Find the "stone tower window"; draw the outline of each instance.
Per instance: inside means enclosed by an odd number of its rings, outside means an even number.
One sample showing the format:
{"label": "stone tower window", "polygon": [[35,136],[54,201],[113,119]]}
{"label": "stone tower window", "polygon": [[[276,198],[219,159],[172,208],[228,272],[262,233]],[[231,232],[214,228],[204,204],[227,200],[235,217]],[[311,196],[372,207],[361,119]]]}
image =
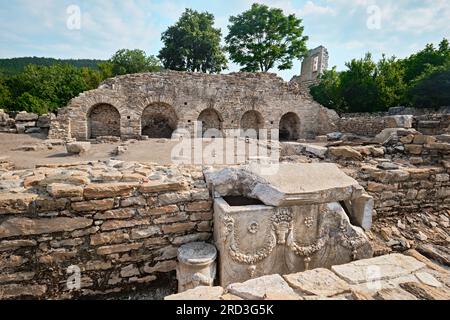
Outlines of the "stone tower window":
{"label": "stone tower window", "polygon": [[319,57],[317,56],[313,58],[313,69],[312,67],[313,71],[312,69],[313,72],[318,72],[319,68]]}

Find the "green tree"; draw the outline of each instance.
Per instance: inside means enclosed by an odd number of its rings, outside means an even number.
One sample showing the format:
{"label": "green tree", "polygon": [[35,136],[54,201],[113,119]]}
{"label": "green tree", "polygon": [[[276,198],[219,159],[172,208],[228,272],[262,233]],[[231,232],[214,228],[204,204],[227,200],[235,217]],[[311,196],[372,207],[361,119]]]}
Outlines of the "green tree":
{"label": "green tree", "polygon": [[159,60],[153,56],[146,56],[145,52],[139,49],[131,50],[126,49],[122,49],[117,51],[110,60],[112,76],[145,72],[156,72],[161,70],[161,66]]}
{"label": "green tree", "polygon": [[0,79],[0,109],[6,108],[9,109],[12,102],[12,98],[11,93],[9,89],[3,81],[4,80]]}
{"label": "green tree", "polygon": [[326,107],[333,109],[341,113],[347,111],[347,107],[342,95],[340,75],[336,70],[336,66],[331,70],[325,71],[320,78],[320,83],[311,87],[310,91],[314,99]]}
{"label": "green tree", "polygon": [[88,71],[69,65],[56,64],[49,67],[30,65],[26,66],[22,73],[7,80],[7,84],[11,89],[11,93],[14,100],[11,109],[19,111],[24,110],[32,110],[39,113],[46,113],[50,111],[54,111],[61,107],[65,106],[70,100],[86,90],[92,89],[98,86],[98,79],[95,79],[95,75]]}
{"label": "green tree", "polygon": [[15,109],[19,111],[25,111],[34,113],[39,114],[45,114],[49,112],[52,108],[48,106],[48,101],[42,99],[38,97],[36,97],[27,92],[26,92],[16,99],[15,104]]}
{"label": "green tree", "polygon": [[99,68],[102,80],[113,77],[113,64],[109,61],[105,61],[107,62],[100,63],[98,64],[98,68]]}
{"label": "green tree", "polygon": [[347,71],[342,72],[341,77],[342,96],[348,106],[349,112],[372,112],[381,110],[378,98],[377,100],[378,95],[376,78],[377,74],[377,65],[372,59],[371,53],[367,53],[363,59],[354,59],[350,62],[346,63]]}
{"label": "green tree", "polygon": [[297,18],[293,14],[286,16],[281,9],[271,8],[265,5],[253,4],[250,10],[246,11],[239,15],[230,17],[229,33],[225,39],[231,60],[240,65],[243,66],[242,71],[255,72],[259,71],[266,72],[275,67],[279,70],[286,70],[292,68],[294,59],[301,59],[307,51],[306,42],[309,37],[303,36],[304,28],[302,25],[302,20]]}
{"label": "green tree", "polygon": [[403,64],[405,69],[405,82],[409,84],[426,71],[431,67],[443,66],[450,57],[450,48],[448,39],[443,39],[439,45],[436,49],[433,44],[428,44],[424,49],[417,53],[403,60]]}
{"label": "green tree", "polygon": [[187,8],[176,24],[168,28],[162,35],[162,41],[164,45],[158,56],[166,69],[182,71],[218,73],[227,68],[227,59],[220,44],[221,38],[221,30],[214,27],[214,16],[206,11],[202,13]]}
{"label": "green tree", "polygon": [[376,80],[378,94],[377,105],[379,106],[379,110],[387,109],[402,104],[405,100],[405,95],[407,90],[407,86],[404,81],[405,71],[399,59],[398,61],[395,57],[387,58],[383,55],[382,59],[378,62]]}
{"label": "green tree", "polygon": [[437,67],[430,67],[420,76],[413,81],[408,93],[408,99],[411,104],[416,107],[433,107],[450,106],[450,59],[445,65]]}

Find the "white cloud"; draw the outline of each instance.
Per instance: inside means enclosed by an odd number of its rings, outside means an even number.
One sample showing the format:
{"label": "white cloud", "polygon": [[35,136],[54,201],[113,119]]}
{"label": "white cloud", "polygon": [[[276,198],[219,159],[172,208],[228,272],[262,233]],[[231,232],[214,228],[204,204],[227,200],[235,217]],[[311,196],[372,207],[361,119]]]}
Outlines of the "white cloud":
{"label": "white cloud", "polygon": [[322,6],[315,4],[311,1],[308,1],[300,11],[302,15],[306,15],[317,14],[323,15],[325,14],[334,15],[336,14],[335,10],[328,6]]}

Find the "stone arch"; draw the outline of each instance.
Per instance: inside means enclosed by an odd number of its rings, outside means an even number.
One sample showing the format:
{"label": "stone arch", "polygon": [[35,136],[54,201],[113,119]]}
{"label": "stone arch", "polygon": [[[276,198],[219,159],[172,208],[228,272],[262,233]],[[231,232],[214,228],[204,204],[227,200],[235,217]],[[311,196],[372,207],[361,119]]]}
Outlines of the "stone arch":
{"label": "stone arch", "polygon": [[121,137],[121,129],[120,125],[121,117],[119,111],[115,107],[110,104],[102,103],[93,106],[89,111],[87,118],[88,139],[94,139],[103,136],[112,136]]}
{"label": "stone arch", "polygon": [[173,131],[177,130],[178,121],[178,117],[175,110],[171,105],[160,102],[149,104],[144,110],[141,117],[141,134],[150,138],[166,138],[171,139]]}
{"label": "stone arch", "polygon": [[282,116],[279,125],[279,137],[280,141],[297,141],[300,137],[300,119],[298,115],[296,113],[292,112],[288,112]]}
{"label": "stone arch", "polygon": [[260,129],[264,129],[264,119],[260,112],[253,110],[245,112],[241,118],[240,122],[241,136],[246,137],[255,138],[259,139],[260,133]]}
{"label": "stone arch", "polygon": [[197,120],[197,121],[202,122],[202,135],[204,135],[206,131],[210,129],[214,129],[220,132],[222,131],[222,127],[223,119],[217,110],[216,110],[212,108],[207,108],[201,112]]}

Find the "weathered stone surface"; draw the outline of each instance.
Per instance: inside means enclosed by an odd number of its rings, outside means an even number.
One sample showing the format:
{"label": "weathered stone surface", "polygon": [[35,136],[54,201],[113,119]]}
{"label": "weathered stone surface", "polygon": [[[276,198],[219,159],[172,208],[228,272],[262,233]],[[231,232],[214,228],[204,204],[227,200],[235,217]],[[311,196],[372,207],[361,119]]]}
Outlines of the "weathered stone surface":
{"label": "weathered stone surface", "polygon": [[123,183],[107,183],[105,184],[91,184],[86,186],[84,190],[84,197],[89,200],[94,199],[98,199],[116,197],[129,195],[137,184]]}
{"label": "weathered stone surface", "polygon": [[377,292],[376,296],[375,294],[375,299],[380,300],[418,300],[415,296],[408,292],[400,288],[386,288]]}
{"label": "weathered stone surface", "polygon": [[0,215],[5,214],[16,214],[26,212],[31,202],[32,202],[39,197],[35,194],[21,193],[18,194],[14,193],[4,193],[0,195]]}
{"label": "weathered stone surface", "polygon": [[158,196],[158,199],[162,206],[163,205],[168,205],[186,202],[191,201],[191,193],[187,191],[186,192],[172,193],[165,193]]}
{"label": "weathered stone surface", "polygon": [[164,300],[220,300],[220,297],[224,294],[224,289],[221,287],[210,287],[200,286],[182,293],[169,296],[165,297]]}
{"label": "weathered stone surface", "polygon": [[276,207],[285,206],[301,205],[315,203],[327,203],[346,200],[361,194],[362,187],[356,181],[339,170],[335,164],[324,163],[318,164],[280,164],[275,175],[260,173],[258,167],[250,167],[249,169],[263,179],[265,183],[256,183],[251,193],[251,198],[257,198],[267,205],[276,206]]}
{"label": "weathered stone surface", "polygon": [[73,154],[78,155],[87,153],[91,148],[91,146],[90,142],[71,142],[73,143],[68,143],[66,146],[67,151],[69,154]]}
{"label": "weathered stone surface", "polygon": [[196,225],[196,223],[192,222],[187,222],[185,223],[176,223],[168,225],[164,225],[163,224],[162,229],[165,234],[178,233],[189,231],[194,229]]}
{"label": "weathered stone surface", "polygon": [[114,199],[103,199],[101,200],[93,200],[89,201],[79,202],[72,203],[72,209],[78,212],[99,211],[104,211],[108,210],[113,209],[114,205]]}
{"label": "weathered stone surface", "polygon": [[104,231],[114,230],[119,229],[130,228],[138,226],[143,226],[152,224],[150,223],[152,222],[148,219],[140,219],[138,220],[109,220],[105,222],[101,225],[101,230]]}
{"label": "weathered stone surface", "polygon": [[173,260],[169,260],[167,261],[158,262],[155,266],[149,266],[149,264],[145,265],[143,269],[144,272],[147,273],[151,274],[156,272],[160,272],[164,273],[168,272],[173,271],[175,270],[177,266],[177,262]]}
{"label": "weathered stone surface", "polygon": [[232,284],[227,287],[227,291],[232,294],[248,300],[263,300],[268,294],[270,291],[270,294],[283,294],[292,296],[296,294],[295,293],[285,280],[279,275],[270,275],[259,278],[250,280],[246,282],[238,284]]}
{"label": "weathered stone surface", "polygon": [[44,285],[34,285],[12,284],[4,285],[0,286],[0,299],[10,299],[14,298],[33,297],[42,297],[46,292],[48,288]]}
{"label": "weathered stone surface", "polygon": [[413,283],[406,283],[400,284],[400,287],[406,291],[407,291],[415,296],[420,299],[429,300],[450,300],[450,291],[439,288],[435,288],[424,284],[412,282]]}
{"label": "weathered stone surface", "polygon": [[59,184],[55,183],[57,184],[51,184],[47,186],[47,192],[52,196],[56,198],[74,198],[83,197],[83,188],[79,186],[77,186],[66,184]]}
{"label": "weathered stone surface", "polygon": [[110,255],[108,254],[127,252],[141,248],[144,245],[141,243],[131,243],[129,244],[122,244],[107,246],[101,247],[97,249],[97,254],[102,255]]}
{"label": "weathered stone surface", "polygon": [[142,239],[148,238],[158,234],[161,232],[160,228],[155,226],[151,226],[147,228],[132,229],[131,237],[133,240]]}
{"label": "weathered stone surface", "polygon": [[37,245],[37,242],[34,240],[11,240],[9,241],[4,241],[0,242],[0,252],[13,250],[18,249],[24,247],[32,247]]}
{"label": "weathered stone surface", "polygon": [[94,217],[94,219],[100,220],[121,219],[127,219],[133,217],[135,214],[136,210],[131,208],[129,209],[119,209],[111,210],[103,212],[98,212]]}
{"label": "weathered stone surface", "polygon": [[160,215],[171,214],[179,212],[179,209],[177,205],[168,205],[170,206],[165,206],[156,208],[139,210],[139,213],[144,216],[155,216]]}
{"label": "weathered stone surface", "polygon": [[327,269],[316,269],[300,273],[284,276],[284,278],[291,287],[295,289],[298,294],[303,295],[315,295],[325,297],[331,297],[346,292],[350,292],[350,286],[332,272]]}
{"label": "weathered stone surface", "polygon": [[35,275],[35,272],[17,272],[19,273],[6,274],[4,273],[0,274],[0,283],[5,283],[18,282],[29,281],[33,279]]}
{"label": "weathered stone surface", "polygon": [[210,237],[211,239],[211,233],[207,233],[203,232],[204,233],[198,233],[175,237],[171,242],[175,245],[179,245],[191,242],[200,241],[207,241]]}
{"label": "weathered stone surface", "polygon": [[90,219],[77,217],[75,218],[64,218],[42,219],[14,218],[4,221],[0,226],[0,238],[5,238],[17,236],[21,236],[34,235],[57,232],[66,232],[84,228],[91,226],[93,221]]}
{"label": "weathered stone surface", "polygon": [[121,243],[126,241],[130,239],[130,238],[129,234],[121,231],[114,231],[116,232],[104,233],[99,233],[91,236],[91,238],[90,245],[95,246],[109,244]]}
{"label": "weathered stone surface", "polygon": [[434,287],[442,287],[442,284],[432,275],[426,272],[417,272],[415,275],[419,280],[422,283],[429,286]]}
{"label": "weathered stone surface", "polygon": [[202,201],[198,202],[192,202],[188,204],[187,204],[185,209],[187,212],[202,211],[207,211],[211,210],[212,206],[212,202],[208,201]]}
{"label": "weathered stone surface", "polygon": [[339,147],[330,147],[329,149],[329,153],[333,156],[340,158],[349,159],[362,159],[362,157],[361,153],[351,147],[347,146],[343,146]]}
{"label": "weathered stone surface", "polygon": [[39,116],[37,114],[24,112],[21,112],[17,114],[15,118],[15,121],[19,121],[24,122],[34,121],[38,120]]}
{"label": "weathered stone surface", "polygon": [[178,213],[170,215],[166,215],[156,219],[154,221],[155,224],[164,224],[178,222],[185,221],[188,219],[188,215],[186,213],[182,212],[183,213]]}
{"label": "weathered stone surface", "polygon": [[400,254],[393,254],[389,255],[383,256],[365,260],[356,261],[349,264],[338,266],[333,266],[332,269],[339,277],[352,284],[359,284],[371,281],[386,280],[392,279],[407,275],[419,270],[425,267],[425,264],[411,257]]}
{"label": "weathered stone surface", "polygon": [[142,193],[157,193],[161,192],[178,191],[182,190],[186,188],[186,186],[184,182],[172,182],[168,183],[156,181],[151,181],[151,182],[143,184],[139,187],[139,191]]}
{"label": "weathered stone surface", "polygon": [[316,145],[310,144],[305,144],[305,151],[314,155],[318,157],[323,158],[325,157],[328,151],[328,149],[329,148]]}

